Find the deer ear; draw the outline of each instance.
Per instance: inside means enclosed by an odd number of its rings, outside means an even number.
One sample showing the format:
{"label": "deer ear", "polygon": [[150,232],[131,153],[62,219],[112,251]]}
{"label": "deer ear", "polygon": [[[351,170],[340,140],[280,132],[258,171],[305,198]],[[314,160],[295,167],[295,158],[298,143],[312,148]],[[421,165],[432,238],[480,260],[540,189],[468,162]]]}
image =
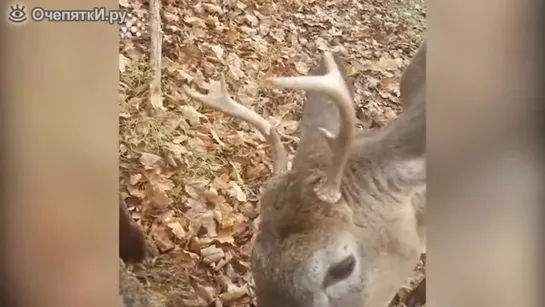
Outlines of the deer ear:
{"label": "deer ear", "polygon": [[[302,167],[306,169],[309,155],[317,151],[327,151],[323,136],[319,129],[322,128],[334,134],[338,133],[340,118],[338,109],[328,96],[320,91],[310,90],[306,92],[306,101],[303,107],[302,118],[300,124],[301,135],[299,145],[293,163],[294,168]],[[349,91],[351,98],[354,99],[354,89],[353,82],[349,79],[346,67],[344,62],[338,54],[334,53],[333,58],[338,70],[344,81]],[[308,73],[312,76],[323,75],[327,73],[325,58],[320,59],[319,65]]]}
{"label": "deer ear", "polygon": [[427,50],[426,41],[424,41],[419,48],[409,64],[405,69],[402,74],[400,82],[400,99],[404,109],[407,109],[413,102],[418,94],[418,91],[422,85],[426,78],[426,52]]}
{"label": "deer ear", "polygon": [[[344,62],[341,58],[337,53],[332,53],[335,62],[344,81],[349,89],[352,99],[354,95],[354,89],[353,84],[349,78],[348,75],[347,69]],[[319,65],[310,71],[308,75],[312,75],[313,76],[318,75],[322,75],[327,73],[325,58],[322,57],[320,60]],[[309,94],[314,93],[312,90],[307,93],[307,100],[309,100]]]}
{"label": "deer ear", "polygon": [[338,54],[334,53],[333,55],[335,62],[338,67],[341,74],[346,85],[350,92],[351,98],[354,99],[354,89],[352,81],[350,80],[348,76],[348,72],[344,62],[340,57]]}

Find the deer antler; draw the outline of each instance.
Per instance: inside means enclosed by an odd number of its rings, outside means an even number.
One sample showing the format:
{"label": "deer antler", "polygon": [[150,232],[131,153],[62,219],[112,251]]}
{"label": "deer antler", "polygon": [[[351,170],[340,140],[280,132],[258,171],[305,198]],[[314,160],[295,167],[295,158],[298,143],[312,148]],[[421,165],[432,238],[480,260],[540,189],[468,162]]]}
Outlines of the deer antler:
{"label": "deer antler", "polygon": [[326,140],[333,154],[332,160],[327,171],[327,177],[321,185],[315,188],[318,197],[324,201],[332,203],[337,202],[341,196],[340,188],[343,171],[348,159],[349,149],[355,134],[355,125],[356,117],[349,89],[344,80],[339,68],[336,64],[333,55],[329,52],[324,52],[324,59],[327,71],[326,75],[318,76],[283,77],[266,79],[272,84],[284,88],[310,90],[323,92],[331,97],[339,110],[340,118],[340,124],[338,136],[323,128],[319,128]]}
{"label": "deer antler", "polygon": [[266,120],[252,110],[240,104],[229,96],[225,83],[223,80],[221,82],[213,81],[202,86],[210,92],[206,95],[199,93],[184,85],[183,89],[188,96],[208,106],[221,112],[244,121],[258,129],[271,145],[273,165],[273,173],[279,173],[287,170],[287,154],[276,129]]}

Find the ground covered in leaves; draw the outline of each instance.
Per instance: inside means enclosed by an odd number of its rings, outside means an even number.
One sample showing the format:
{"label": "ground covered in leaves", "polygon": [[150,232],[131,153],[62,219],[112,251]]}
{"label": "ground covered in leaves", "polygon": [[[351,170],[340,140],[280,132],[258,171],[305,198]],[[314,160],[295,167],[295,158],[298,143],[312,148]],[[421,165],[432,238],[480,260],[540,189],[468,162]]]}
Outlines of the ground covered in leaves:
{"label": "ground covered in leaves", "polygon": [[[398,97],[398,88],[401,72],[419,45],[425,25],[425,8],[422,0],[163,0],[162,17],[163,39],[163,71],[164,110],[154,110],[149,103],[149,13],[147,0],[119,0],[120,6],[135,18],[122,29],[119,64],[120,74],[120,189],[134,218],[143,226],[153,248],[153,258],[133,270],[142,282],[158,292],[174,294],[187,306],[250,306],[255,305],[252,278],[249,265],[251,248],[259,216],[258,200],[261,186],[269,177],[271,169],[270,150],[258,132],[245,124],[191,101],[182,91],[181,85],[225,78],[233,98],[255,110],[278,128],[292,154],[298,143],[297,127],[303,100],[303,92],[264,88],[259,82],[267,76],[288,76],[306,74],[318,61],[322,50],[338,51],[346,63],[356,90],[355,99],[360,127],[367,128],[381,126],[396,117],[401,110]],[[415,273],[414,279],[420,279],[422,269]],[[406,289],[400,292],[401,301]]]}

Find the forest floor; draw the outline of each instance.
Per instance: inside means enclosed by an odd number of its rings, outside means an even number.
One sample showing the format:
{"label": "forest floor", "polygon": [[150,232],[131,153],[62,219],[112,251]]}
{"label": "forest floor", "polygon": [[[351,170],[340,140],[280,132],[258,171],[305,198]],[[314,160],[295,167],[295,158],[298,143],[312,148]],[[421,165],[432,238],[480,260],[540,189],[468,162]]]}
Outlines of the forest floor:
{"label": "forest floor", "polygon": [[[359,126],[365,128],[382,126],[397,116],[401,109],[399,102],[399,79],[402,71],[418,47],[426,27],[425,0],[268,0],[262,1],[228,0],[162,0],[163,55],[162,82],[165,110],[154,110],[149,102],[149,17],[147,0],[119,0],[120,6],[134,17],[134,21],[121,31],[120,68],[120,189],[132,215],[145,230],[152,248],[152,257],[143,264],[130,268],[149,289],[166,294],[174,294],[187,306],[256,306],[250,266],[250,253],[259,214],[257,204],[263,185],[270,176],[271,164],[269,148],[257,131],[246,124],[190,100],[182,91],[182,84],[199,84],[224,77],[233,98],[263,115],[279,130],[291,154],[296,149],[298,141],[296,131],[304,95],[301,91],[272,90],[261,87],[258,83],[266,76],[290,76],[306,74],[319,60],[323,49],[337,51],[345,62],[355,88],[355,100]],[[425,272],[420,266],[391,306],[402,306],[403,297]]]}

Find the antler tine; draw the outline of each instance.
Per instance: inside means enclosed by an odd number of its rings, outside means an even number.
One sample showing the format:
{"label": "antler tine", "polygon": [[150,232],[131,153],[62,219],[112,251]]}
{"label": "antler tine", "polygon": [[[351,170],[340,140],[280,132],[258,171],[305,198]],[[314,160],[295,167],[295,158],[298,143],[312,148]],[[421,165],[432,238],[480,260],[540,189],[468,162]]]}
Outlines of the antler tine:
{"label": "antler tine", "polygon": [[279,173],[287,170],[287,154],[279,136],[275,128],[266,120],[252,110],[242,105],[230,97],[223,79],[221,82],[215,81],[203,84],[203,88],[207,89],[209,93],[205,95],[193,90],[184,84],[183,88],[184,92],[191,98],[200,102],[205,105],[231,116],[244,121],[257,128],[260,132],[267,140],[271,146],[273,165],[273,173]]}
{"label": "antler tine", "polygon": [[288,77],[270,78],[266,80],[276,86],[284,88],[310,90],[323,92],[331,97],[339,110],[340,118],[339,134],[335,135],[331,132],[323,128],[319,128],[326,140],[333,154],[332,160],[327,171],[327,177],[323,183],[319,186],[315,190],[319,198],[327,202],[333,203],[338,201],[341,196],[340,190],[343,171],[348,159],[349,149],[355,134],[355,127],[356,117],[350,92],[336,63],[331,52],[324,52],[324,60],[326,65],[327,73],[321,76],[310,76]]}

